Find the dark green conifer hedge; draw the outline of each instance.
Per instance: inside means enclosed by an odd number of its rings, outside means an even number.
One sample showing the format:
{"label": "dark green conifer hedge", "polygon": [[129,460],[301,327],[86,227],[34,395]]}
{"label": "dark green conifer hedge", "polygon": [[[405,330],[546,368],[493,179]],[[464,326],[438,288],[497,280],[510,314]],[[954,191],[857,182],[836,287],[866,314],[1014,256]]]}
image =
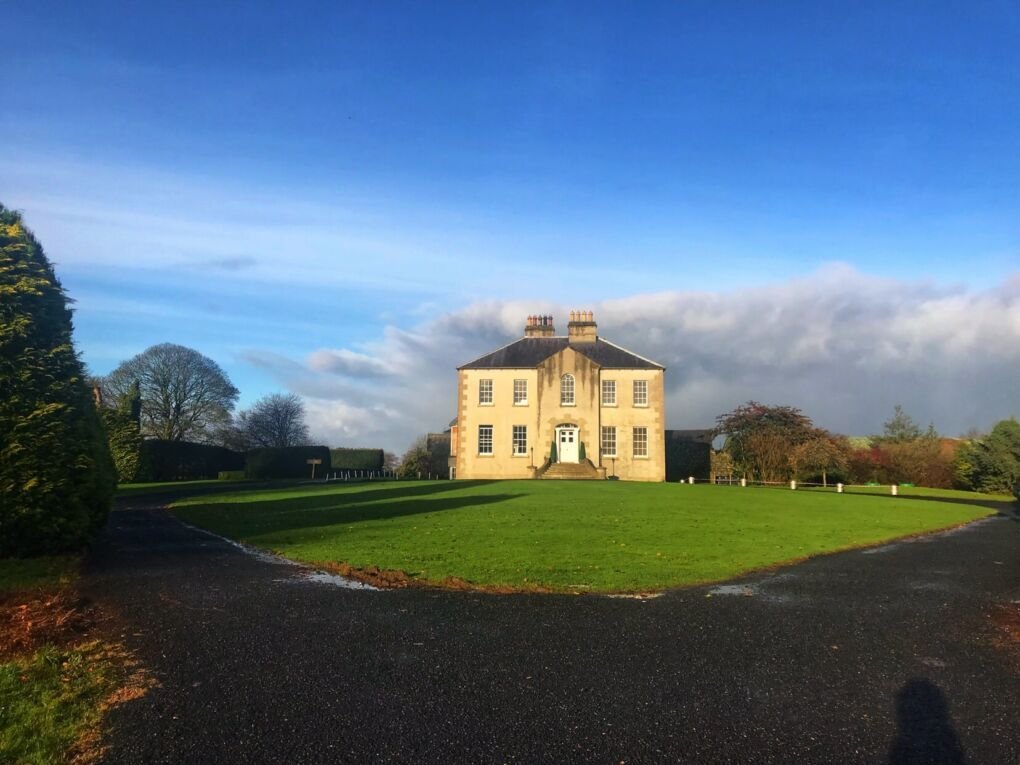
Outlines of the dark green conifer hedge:
{"label": "dark green conifer hedge", "polygon": [[24,225],[20,213],[0,206],[0,556],[23,556],[69,550],[81,546],[105,522],[116,483],[115,474],[102,423],[72,342],[72,322],[67,297],[39,243]]}

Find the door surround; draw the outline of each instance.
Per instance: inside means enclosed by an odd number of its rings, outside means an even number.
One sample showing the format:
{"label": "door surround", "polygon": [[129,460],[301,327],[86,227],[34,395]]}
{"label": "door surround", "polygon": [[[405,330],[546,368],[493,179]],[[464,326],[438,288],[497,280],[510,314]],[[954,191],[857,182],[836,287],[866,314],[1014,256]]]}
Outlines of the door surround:
{"label": "door surround", "polygon": [[578,426],[572,423],[563,423],[555,427],[555,431],[557,448],[557,461],[567,463],[579,463],[579,430]]}

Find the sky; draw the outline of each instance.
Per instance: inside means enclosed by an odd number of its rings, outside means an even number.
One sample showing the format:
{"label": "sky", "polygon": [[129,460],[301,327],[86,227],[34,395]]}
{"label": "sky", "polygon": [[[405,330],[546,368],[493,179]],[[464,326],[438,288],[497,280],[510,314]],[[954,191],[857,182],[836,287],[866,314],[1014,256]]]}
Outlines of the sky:
{"label": "sky", "polygon": [[917,420],[952,436],[1020,412],[1020,5],[1004,2],[375,3],[49,3],[5,3],[0,92],[0,203],[22,210],[75,303],[75,340],[90,370],[100,375],[157,342],[179,342],[217,360],[241,392],[240,407],[272,392],[292,391],[304,398],[314,439],[335,446],[380,446],[399,453],[421,432],[443,430],[455,413],[456,366],[521,335],[527,314],[552,313],[563,332],[569,309],[593,309],[602,336],[667,366],[667,427],[697,429],[748,399],[800,407],[820,425],[848,434],[877,433],[898,402]]}

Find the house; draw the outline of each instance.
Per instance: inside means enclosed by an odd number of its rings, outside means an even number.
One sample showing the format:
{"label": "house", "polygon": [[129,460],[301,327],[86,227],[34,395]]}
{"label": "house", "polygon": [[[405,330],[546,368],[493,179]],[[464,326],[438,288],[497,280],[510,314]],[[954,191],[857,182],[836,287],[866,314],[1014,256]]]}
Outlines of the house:
{"label": "house", "polygon": [[643,481],[665,481],[664,418],[664,367],[599,337],[592,312],[571,311],[566,336],[557,335],[551,316],[529,316],[523,337],[458,368],[458,415],[451,428],[451,477],[462,479],[531,478],[614,478]]}

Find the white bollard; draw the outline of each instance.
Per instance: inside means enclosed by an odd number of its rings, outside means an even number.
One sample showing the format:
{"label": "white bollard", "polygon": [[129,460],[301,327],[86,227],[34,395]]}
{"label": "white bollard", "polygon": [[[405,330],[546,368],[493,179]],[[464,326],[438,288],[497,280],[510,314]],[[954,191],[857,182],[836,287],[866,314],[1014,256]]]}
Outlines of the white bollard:
{"label": "white bollard", "polygon": [[843,483],[837,483],[837,493],[843,493],[844,485]]}
{"label": "white bollard", "polygon": [[790,489],[792,490],[796,490],[797,486],[797,484],[796,480],[791,480],[790,483]]}
{"label": "white bollard", "polygon": [[745,478],[741,478],[740,483],[741,487],[746,487],[747,485],[747,479]]}
{"label": "white bollard", "polygon": [[891,485],[891,495],[893,496],[897,496],[898,494],[898,485],[893,484],[895,485]]}
{"label": "white bollard", "polygon": [[690,476],[689,479],[689,483],[690,485],[694,485],[695,483],[695,478],[692,476]]}

